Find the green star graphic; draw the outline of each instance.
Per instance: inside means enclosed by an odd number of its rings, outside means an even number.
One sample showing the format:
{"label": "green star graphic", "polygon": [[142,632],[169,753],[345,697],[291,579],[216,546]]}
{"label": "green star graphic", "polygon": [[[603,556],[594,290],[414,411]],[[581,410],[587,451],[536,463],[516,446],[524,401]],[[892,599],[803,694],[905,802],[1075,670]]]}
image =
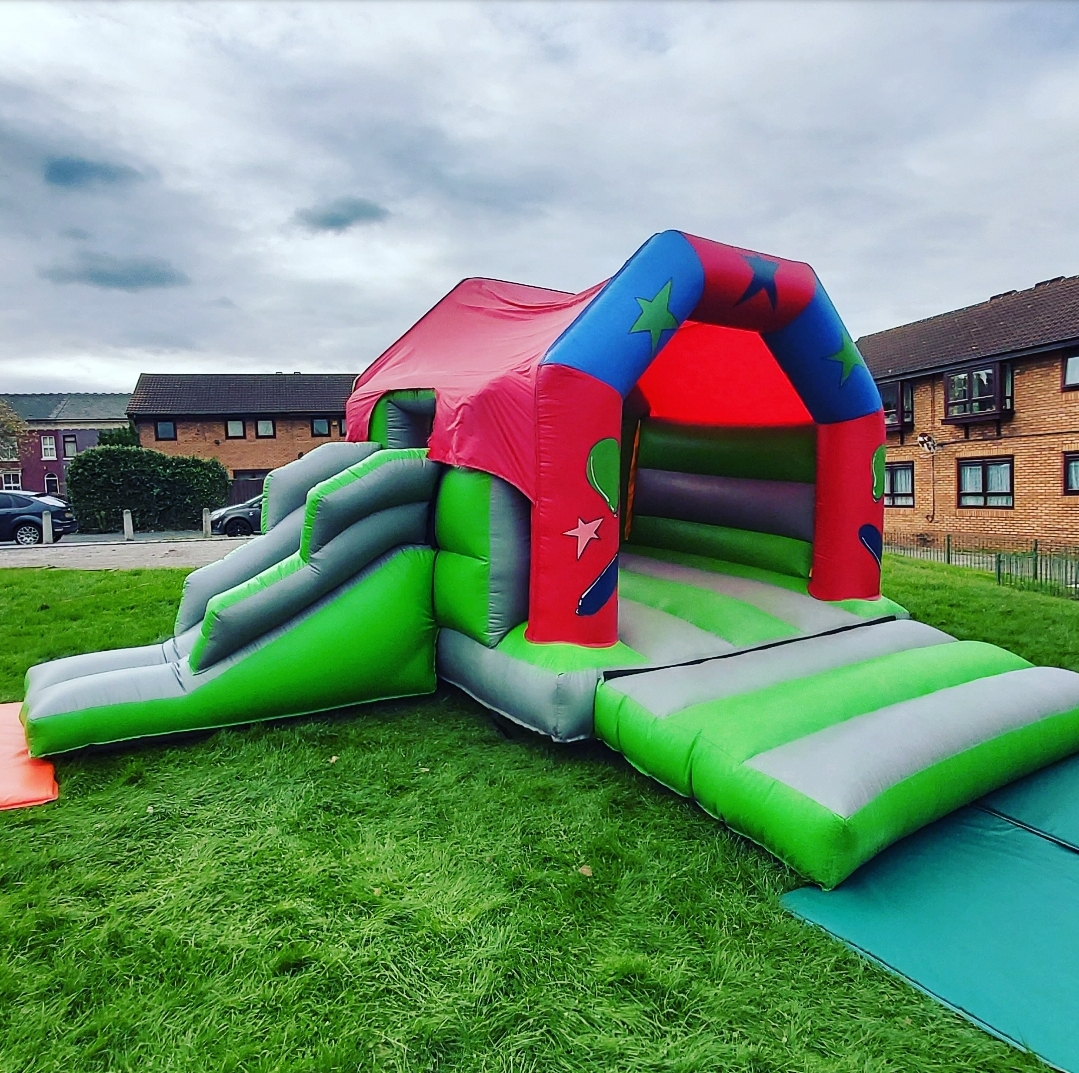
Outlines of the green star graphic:
{"label": "green star graphic", "polygon": [[658,349],[662,332],[666,330],[676,330],[679,326],[679,322],[669,310],[669,302],[673,280],[669,280],[653,299],[635,298],[641,309],[640,315],[630,330],[630,333],[646,331],[650,333],[652,354],[654,355]]}
{"label": "green star graphic", "polygon": [[844,334],[844,340],[842,350],[831,356],[827,360],[835,361],[842,364],[841,386],[847,380],[856,367],[860,365],[864,367],[864,361],[853,341],[848,335]]}

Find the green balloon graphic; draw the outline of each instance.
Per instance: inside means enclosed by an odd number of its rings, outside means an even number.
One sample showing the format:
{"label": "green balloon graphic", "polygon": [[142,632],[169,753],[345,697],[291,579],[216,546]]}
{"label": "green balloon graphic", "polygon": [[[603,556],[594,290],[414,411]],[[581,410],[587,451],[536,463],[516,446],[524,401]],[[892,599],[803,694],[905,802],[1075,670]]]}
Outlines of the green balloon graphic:
{"label": "green balloon graphic", "polygon": [[597,442],[590,450],[587,462],[587,477],[590,485],[606,502],[613,514],[618,511],[620,453],[618,441],[614,438],[606,438]]}
{"label": "green balloon graphic", "polygon": [[873,489],[872,495],[875,501],[880,500],[884,493],[885,483],[885,468],[886,450],[885,445],[880,445],[873,454],[872,463]]}

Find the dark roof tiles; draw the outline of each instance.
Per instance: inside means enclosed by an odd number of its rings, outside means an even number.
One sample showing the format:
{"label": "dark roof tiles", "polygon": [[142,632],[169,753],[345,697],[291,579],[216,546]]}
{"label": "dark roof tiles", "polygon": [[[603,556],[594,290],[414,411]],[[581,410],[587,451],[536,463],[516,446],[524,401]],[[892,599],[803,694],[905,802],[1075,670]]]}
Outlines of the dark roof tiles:
{"label": "dark roof tiles", "polygon": [[1027,290],[1008,292],[981,303],[857,339],[857,345],[873,375],[880,379],[933,369],[961,362],[1042,349],[1079,340],[1079,275],[1047,281]]}
{"label": "dark roof tiles", "polygon": [[343,414],[356,374],[323,374],[277,373],[273,374],[141,374],[127,411],[133,416],[157,416],[300,413],[305,414]]}
{"label": "dark roof tiles", "polygon": [[87,422],[92,421],[121,422],[126,421],[126,410],[131,396],[126,393],[19,393],[0,395],[24,421],[40,422],[53,421],[58,423],[57,427],[65,421]]}

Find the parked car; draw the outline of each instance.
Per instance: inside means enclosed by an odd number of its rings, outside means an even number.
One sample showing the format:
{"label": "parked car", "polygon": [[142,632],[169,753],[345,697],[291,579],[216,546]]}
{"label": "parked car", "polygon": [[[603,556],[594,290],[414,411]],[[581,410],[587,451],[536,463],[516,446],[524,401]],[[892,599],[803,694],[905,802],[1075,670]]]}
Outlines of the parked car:
{"label": "parked car", "polygon": [[211,513],[211,532],[219,535],[223,534],[232,537],[248,536],[261,531],[261,520],[262,494],[242,503],[219,509]]}
{"label": "parked car", "polygon": [[0,541],[13,541],[21,545],[36,545],[43,541],[43,525],[42,516],[46,511],[51,514],[54,541],[65,534],[77,532],[78,524],[68,503],[54,496],[12,491],[14,492],[0,492]]}

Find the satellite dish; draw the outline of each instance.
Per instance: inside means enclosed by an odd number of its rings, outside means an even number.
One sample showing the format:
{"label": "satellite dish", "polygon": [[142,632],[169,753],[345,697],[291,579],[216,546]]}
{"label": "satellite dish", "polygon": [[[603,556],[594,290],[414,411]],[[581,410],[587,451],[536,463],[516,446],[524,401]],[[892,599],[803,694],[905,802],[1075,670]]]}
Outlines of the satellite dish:
{"label": "satellite dish", "polygon": [[928,433],[920,433],[917,438],[918,445],[927,453],[931,455],[942,449],[933,436]]}

